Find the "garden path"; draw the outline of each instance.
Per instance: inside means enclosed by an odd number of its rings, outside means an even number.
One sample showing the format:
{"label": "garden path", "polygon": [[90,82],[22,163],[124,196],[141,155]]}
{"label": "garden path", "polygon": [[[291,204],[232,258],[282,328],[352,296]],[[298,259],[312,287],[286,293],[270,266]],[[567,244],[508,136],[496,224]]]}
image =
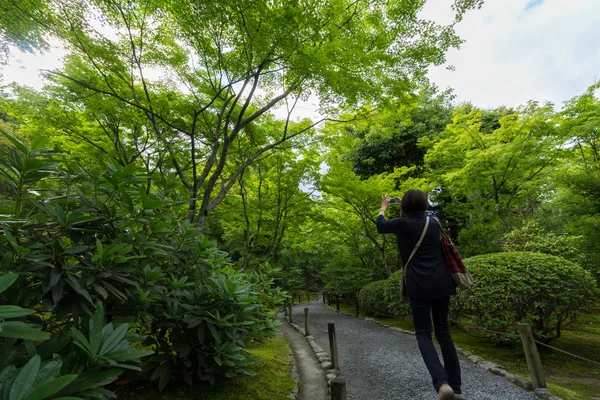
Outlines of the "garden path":
{"label": "garden path", "polygon": [[[355,400],[432,400],[436,398],[429,374],[421,358],[415,336],[389,329],[369,321],[336,312],[319,301],[293,306],[295,322],[303,327],[304,321],[304,308],[309,308],[309,329],[317,344],[330,354],[327,330],[328,323],[335,322],[341,374],[346,382],[347,398]],[[493,374],[477,366],[460,356],[464,398],[476,400],[532,400],[537,398],[534,394],[518,387],[499,376]]]}

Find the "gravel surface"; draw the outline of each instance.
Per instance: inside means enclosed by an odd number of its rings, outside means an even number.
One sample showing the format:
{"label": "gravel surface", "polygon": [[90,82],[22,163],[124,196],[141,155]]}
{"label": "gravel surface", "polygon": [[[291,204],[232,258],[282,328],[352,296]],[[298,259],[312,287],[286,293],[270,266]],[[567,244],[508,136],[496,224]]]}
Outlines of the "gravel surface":
{"label": "gravel surface", "polygon": [[[420,355],[415,336],[389,329],[368,321],[335,312],[319,301],[294,305],[294,321],[303,327],[304,321],[304,307],[309,308],[309,323],[310,333],[324,350],[330,354],[327,330],[327,324],[333,322],[336,330],[341,374],[346,382],[347,398],[355,400],[432,400],[437,398],[429,374]],[[460,357],[463,383],[462,388],[465,399],[476,400],[536,400],[535,395],[516,386],[499,376],[493,374]]]}

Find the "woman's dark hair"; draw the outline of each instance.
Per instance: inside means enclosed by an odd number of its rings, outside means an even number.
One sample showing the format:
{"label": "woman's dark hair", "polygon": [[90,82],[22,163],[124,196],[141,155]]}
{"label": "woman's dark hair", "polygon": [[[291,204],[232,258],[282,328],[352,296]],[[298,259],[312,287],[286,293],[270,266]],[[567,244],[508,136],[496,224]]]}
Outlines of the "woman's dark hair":
{"label": "woman's dark hair", "polygon": [[410,189],[403,195],[402,200],[401,207],[404,214],[411,216],[415,216],[422,215],[426,212],[429,207],[429,203],[427,197],[424,192],[418,190]]}

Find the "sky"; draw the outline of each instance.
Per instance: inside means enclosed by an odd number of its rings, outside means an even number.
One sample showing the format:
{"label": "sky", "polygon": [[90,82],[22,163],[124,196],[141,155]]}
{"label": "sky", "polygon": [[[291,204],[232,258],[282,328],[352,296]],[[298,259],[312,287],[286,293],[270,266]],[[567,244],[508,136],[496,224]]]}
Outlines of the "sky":
{"label": "sky", "polygon": [[[428,77],[441,88],[452,87],[460,102],[471,102],[480,107],[488,108],[502,105],[519,106],[530,100],[550,101],[560,108],[563,102],[582,93],[600,77],[600,0],[487,0],[480,10],[470,11],[456,28],[458,35],[466,41],[459,50],[449,50],[446,66],[433,67]],[[423,15],[436,21],[448,22],[451,17],[448,6],[449,0],[429,0],[423,11]],[[446,69],[447,65],[453,65],[456,71]]]}
{"label": "sky", "polygon": [[[480,107],[488,108],[504,105],[517,107],[530,100],[551,101],[559,108],[564,101],[582,93],[600,77],[600,0],[487,0],[481,9],[469,11],[456,28],[458,35],[465,41],[460,49],[452,49],[447,53],[447,64],[430,68],[429,78],[442,89],[453,88],[458,102],[471,102]],[[9,65],[3,68],[4,84],[13,80],[40,89],[43,83],[38,70],[60,67],[64,52],[56,48],[49,53],[33,55],[21,53],[13,49]],[[420,16],[442,23],[448,23],[452,20],[451,0],[428,0]],[[316,99],[298,105],[298,116],[316,117]],[[448,69],[449,64],[455,67],[453,71]]]}

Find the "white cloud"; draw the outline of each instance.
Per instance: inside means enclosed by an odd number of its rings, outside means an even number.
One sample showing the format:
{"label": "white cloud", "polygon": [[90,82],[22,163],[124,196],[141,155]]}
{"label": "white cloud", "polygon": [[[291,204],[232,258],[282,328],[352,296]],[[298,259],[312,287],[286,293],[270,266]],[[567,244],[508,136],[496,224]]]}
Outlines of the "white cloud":
{"label": "white cloud", "polygon": [[[459,50],[451,50],[447,56],[448,65],[455,65],[456,71],[449,71],[443,66],[431,68],[429,76],[440,88],[453,87],[459,101],[469,101],[479,106],[490,107],[502,105],[517,106],[525,103],[529,100],[551,101],[559,107],[562,102],[580,94],[600,76],[600,2],[596,0],[488,0],[480,11],[470,11],[457,27],[457,33],[466,41]],[[440,5],[449,3],[448,0],[430,0],[423,12],[423,16],[442,22],[448,22],[449,11],[440,11]]]}

